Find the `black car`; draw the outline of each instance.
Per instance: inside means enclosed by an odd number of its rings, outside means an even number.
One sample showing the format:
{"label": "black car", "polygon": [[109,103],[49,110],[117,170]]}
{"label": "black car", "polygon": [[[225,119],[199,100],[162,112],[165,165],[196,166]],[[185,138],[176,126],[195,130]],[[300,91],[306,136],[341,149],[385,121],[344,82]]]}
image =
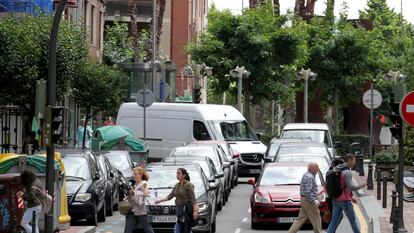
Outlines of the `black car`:
{"label": "black car", "polygon": [[192,232],[207,232],[211,233],[216,231],[215,196],[214,190],[218,188],[212,183],[210,183],[199,165],[194,163],[189,163],[179,162],[175,163],[162,162],[149,164],[147,168],[149,179],[150,196],[147,200],[148,218],[154,230],[172,230],[177,220],[174,199],[157,205],[153,202],[158,198],[167,196],[172,190],[175,184],[178,182],[176,178],[176,172],[178,168],[184,168],[189,172],[191,181],[194,186],[196,201],[199,208],[199,216],[196,222],[197,225],[192,228]]}
{"label": "black car", "polygon": [[103,171],[106,181],[105,201],[106,203],[106,214],[107,216],[111,216],[113,215],[113,211],[117,209],[117,206],[119,202],[119,193],[120,189],[119,186],[119,178],[118,171],[113,168],[109,161],[106,157],[102,155],[98,155],[97,157],[99,164]]}
{"label": "black car", "polygon": [[216,198],[216,202],[217,210],[221,211],[223,204],[224,206],[224,193],[225,191],[224,184],[222,183],[220,178],[224,177],[224,173],[218,173],[216,168],[212,159],[208,157],[192,156],[169,156],[165,158],[164,157],[163,162],[176,162],[174,163],[184,162],[188,163],[189,162],[197,163],[201,167],[209,182],[213,182],[217,188],[215,191]]}
{"label": "black car", "polygon": [[111,165],[121,172],[127,181],[133,180],[133,174],[132,170],[134,166],[134,164],[131,159],[130,155],[128,151],[116,150],[112,150],[114,151],[109,151],[103,155],[110,161]]}
{"label": "black car", "polygon": [[97,221],[104,222],[106,218],[106,210],[105,197],[106,183],[105,176],[101,168],[95,155],[92,151],[82,151],[78,152],[69,152],[68,154],[62,153],[62,160],[65,167],[67,191],[67,195],[69,215],[70,215],[73,221],[85,219],[92,225],[97,225]]}

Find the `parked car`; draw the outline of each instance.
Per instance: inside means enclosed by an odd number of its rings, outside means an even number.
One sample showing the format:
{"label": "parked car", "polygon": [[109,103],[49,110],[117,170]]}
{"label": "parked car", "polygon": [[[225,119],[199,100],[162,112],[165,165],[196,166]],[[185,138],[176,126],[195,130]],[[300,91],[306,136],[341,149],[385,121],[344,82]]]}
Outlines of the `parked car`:
{"label": "parked car", "polygon": [[332,160],[333,158],[329,152],[325,144],[324,143],[312,142],[306,142],[302,143],[283,143],[280,145],[275,157],[276,160],[278,156],[283,155],[309,155],[325,156],[328,160]]}
{"label": "parked car", "polygon": [[224,198],[225,202],[223,204],[227,202],[230,192],[230,187],[229,183],[230,179],[230,163],[223,161],[224,155],[221,153],[219,148],[215,145],[190,145],[186,146],[178,147],[172,151],[171,156],[197,156],[208,157],[212,159],[219,173],[224,173],[224,177],[221,178],[224,185]]}
{"label": "parked car", "polygon": [[111,216],[113,215],[113,211],[116,210],[119,202],[119,178],[118,171],[113,168],[109,161],[106,157],[102,155],[98,155],[97,158],[104,175],[107,184],[106,185],[105,195],[106,209],[106,214],[107,216]]}
{"label": "parked car", "polygon": [[150,190],[150,195],[147,200],[148,218],[152,226],[155,231],[164,230],[172,230],[177,220],[176,213],[176,207],[173,199],[169,201],[161,203],[157,205],[154,203],[157,198],[166,196],[170,193],[177,182],[176,175],[176,170],[182,167],[189,171],[191,182],[194,186],[195,196],[198,207],[199,216],[196,220],[196,225],[192,229],[193,232],[207,232],[211,233],[216,231],[216,209],[215,191],[217,188],[213,182],[210,183],[199,165],[192,163],[174,163],[160,162],[158,163],[153,163],[148,165],[147,169],[149,177],[148,183]]}
{"label": "parked car", "polygon": [[267,162],[271,162],[275,160],[276,154],[279,148],[282,143],[293,142],[311,142],[311,140],[309,139],[299,139],[294,138],[286,139],[280,138],[282,139],[274,138],[269,142],[265,156],[265,161]]}
{"label": "parked car", "polygon": [[315,142],[324,143],[327,147],[330,153],[332,158],[336,156],[336,151],[334,147],[330,130],[327,124],[321,123],[289,123],[284,126],[281,136],[281,138],[307,138]]}
{"label": "parked car", "polygon": [[97,225],[97,222],[104,222],[106,218],[106,209],[105,196],[106,184],[105,176],[102,169],[100,167],[97,159],[95,155],[92,151],[73,151],[67,153],[62,151],[62,160],[65,166],[67,191],[67,195],[69,214],[74,222],[75,221],[85,219],[92,225]]}
{"label": "parked car", "polygon": [[127,181],[128,182],[130,182],[130,180],[133,180],[133,174],[132,170],[134,166],[134,164],[131,159],[130,155],[128,151],[118,150],[111,150],[104,154],[103,154],[109,161],[113,167],[114,167],[121,172]]}
{"label": "parked car", "polygon": [[233,188],[238,185],[238,168],[240,153],[236,152],[232,149],[227,141],[216,141],[213,140],[209,141],[194,141],[189,144],[202,144],[200,145],[207,144],[216,144],[219,146],[226,157],[226,162],[230,162],[230,166],[231,170],[230,173],[230,177],[231,181],[228,183],[230,183],[230,187]]}
{"label": "parked car", "polygon": [[[290,163],[268,163],[265,167],[257,182],[251,178],[247,183],[253,184],[254,188],[250,199],[251,211],[251,227],[255,229],[264,224],[291,224],[298,216],[301,205],[300,202],[300,185],[302,176],[307,172],[308,163],[300,162],[292,162]],[[316,176],[316,182],[318,186],[318,197],[321,203],[319,207],[324,227],[328,225],[330,218],[330,213],[328,208],[328,204],[326,200],[327,195],[324,186],[324,177],[320,171]]]}
{"label": "parked car", "polygon": [[184,162],[188,163],[189,162],[197,163],[201,167],[209,182],[213,182],[218,188],[215,190],[217,210],[221,210],[225,202],[224,197],[225,188],[223,183],[222,183],[220,178],[224,177],[224,173],[218,173],[216,168],[212,159],[208,157],[192,156],[170,156],[163,159],[163,162],[173,162],[177,163]]}

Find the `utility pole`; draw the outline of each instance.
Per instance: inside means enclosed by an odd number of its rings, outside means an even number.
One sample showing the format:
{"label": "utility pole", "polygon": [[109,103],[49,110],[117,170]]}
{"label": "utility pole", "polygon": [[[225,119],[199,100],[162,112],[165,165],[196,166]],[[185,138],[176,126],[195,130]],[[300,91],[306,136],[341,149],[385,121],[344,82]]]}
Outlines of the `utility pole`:
{"label": "utility pole", "polygon": [[304,88],[304,95],[303,100],[304,104],[303,108],[303,119],[304,123],[308,123],[308,80],[314,81],[316,78],[317,74],[313,72],[309,69],[306,70],[302,69],[302,70],[298,72],[298,79],[302,79],[305,81]]}
{"label": "utility pole", "polygon": [[[156,77],[156,70],[157,50],[157,27],[156,29],[157,23],[157,19],[156,8],[157,8],[156,4],[156,0],[153,0],[153,13],[152,18],[153,16],[152,23],[152,43],[153,47],[152,56],[152,68],[153,90],[152,90],[155,95],[156,93],[156,84],[157,86]],[[159,95],[162,96],[162,95],[163,94]]]}
{"label": "utility pole", "polygon": [[243,109],[242,92],[242,86],[243,78],[247,79],[250,75],[250,72],[246,70],[244,66],[238,67],[240,66],[236,66],[236,68],[231,70],[230,69],[229,75],[234,78],[238,78],[238,107],[241,114],[243,114]]}

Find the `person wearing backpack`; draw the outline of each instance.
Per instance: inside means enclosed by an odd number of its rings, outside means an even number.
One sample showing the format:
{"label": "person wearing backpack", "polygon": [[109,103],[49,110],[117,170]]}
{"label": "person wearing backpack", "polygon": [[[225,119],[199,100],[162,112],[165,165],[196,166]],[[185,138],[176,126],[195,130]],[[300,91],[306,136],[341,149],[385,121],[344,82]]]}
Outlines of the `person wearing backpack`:
{"label": "person wearing backpack", "polygon": [[[37,188],[42,189],[42,185],[40,181],[34,173],[26,170],[20,173],[20,183],[24,189],[23,191],[18,191],[17,195],[22,197],[26,202],[26,210],[23,215],[20,226],[24,229],[26,233],[39,233],[39,229],[38,224],[40,214],[42,210],[41,202],[40,204],[38,197],[35,196],[32,191],[32,186]],[[31,222],[32,222],[33,212],[36,212],[36,220],[35,218],[36,225],[36,229],[32,229]]]}
{"label": "person wearing backpack", "polygon": [[304,223],[308,220],[310,221],[313,227],[313,231],[316,233],[322,233],[322,225],[320,216],[318,194],[318,189],[315,176],[318,174],[319,170],[318,164],[314,163],[309,163],[308,167],[308,171],[303,176],[301,182],[300,189],[301,201],[300,199],[301,206],[298,218],[294,222],[287,233],[294,233],[298,232]]}
{"label": "person wearing backpack", "polygon": [[[360,233],[360,228],[359,223],[355,215],[355,212],[353,206],[353,202],[357,202],[353,197],[352,192],[360,189],[366,186],[366,183],[358,184],[353,181],[353,177],[350,170],[356,163],[354,154],[347,153],[344,157],[345,163],[339,165],[334,168],[331,173],[328,171],[327,178],[327,188],[328,194],[333,200],[333,209],[332,218],[330,223],[328,227],[327,233],[334,233],[337,227],[340,223],[344,212],[345,212],[354,233]],[[335,183],[339,183],[338,188],[334,189]]]}

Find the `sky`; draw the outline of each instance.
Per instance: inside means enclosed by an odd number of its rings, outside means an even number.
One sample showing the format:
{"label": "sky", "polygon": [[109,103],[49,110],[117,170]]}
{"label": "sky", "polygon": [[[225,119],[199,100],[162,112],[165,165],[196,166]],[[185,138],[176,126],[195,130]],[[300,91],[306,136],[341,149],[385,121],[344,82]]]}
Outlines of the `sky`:
{"label": "sky", "polygon": [[[359,14],[358,10],[363,10],[366,6],[366,0],[335,0],[335,14],[338,16],[343,2],[347,2],[348,8],[348,18],[353,19],[359,18]],[[405,19],[414,24],[414,13],[408,9],[414,9],[414,0],[387,0],[389,7],[394,9],[395,12],[400,13],[401,11],[401,1],[403,8],[403,15]],[[225,9],[229,9],[236,14],[240,14],[242,7],[246,8],[249,4],[249,0],[209,0],[209,6],[213,3],[215,4],[217,8],[221,10]],[[281,7],[280,5],[281,14],[284,14],[289,9],[293,10],[295,2],[295,0],[279,0]],[[323,15],[326,7],[326,0],[317,0],[315,7],[315,15]]]}

